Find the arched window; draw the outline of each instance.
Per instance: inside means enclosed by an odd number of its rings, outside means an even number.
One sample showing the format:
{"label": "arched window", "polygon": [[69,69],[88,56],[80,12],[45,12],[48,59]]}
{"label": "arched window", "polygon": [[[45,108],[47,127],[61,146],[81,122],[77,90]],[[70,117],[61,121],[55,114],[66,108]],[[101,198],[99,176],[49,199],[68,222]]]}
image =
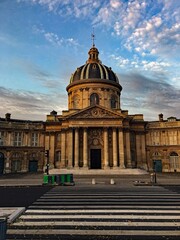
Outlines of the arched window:
{"label": "arched window", "polygon": [[169,159],[170,161],[170,169],[174,171],[176,171],[177,168],[180,168],[180,160],[178,154],[175,152],[171,152],[170,155]]}
{"label": "arched window", "polygon": [[117,105],[116,97],[115,96],[111,96],[110,104],[112,109],[116,109]]}
{"label": "arched window", "polygon": [[90,105],[99,105],[99,98],[98,94],[94,93],[90,96]]}

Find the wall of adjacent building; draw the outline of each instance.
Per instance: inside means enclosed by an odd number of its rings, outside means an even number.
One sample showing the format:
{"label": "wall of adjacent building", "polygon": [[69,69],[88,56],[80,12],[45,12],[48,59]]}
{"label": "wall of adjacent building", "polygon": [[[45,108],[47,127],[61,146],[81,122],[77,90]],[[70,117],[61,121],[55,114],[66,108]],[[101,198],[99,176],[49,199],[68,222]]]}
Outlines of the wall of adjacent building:
{"label": "wall of adjacent building", "polygon": [[150,122],[147,124],[146,143],[146,150],[148,166],[149,170],[151,171],[155,168],[154,163],[155,162],[159,163],[157,164],[162,164],[162,171],[165,172],[180,172],[180,121],[175,118],[170,119],[158,121],[156,122]]}
{"label": "wall of adjacent building", "polygon": [[17,120],[6,119],[2,119],[2,122],[0,119],[0,152],[1,164],[3,161],[4,169],[3,173],[17,172],[42,171],[44,163],[44,122],[36,122]]}

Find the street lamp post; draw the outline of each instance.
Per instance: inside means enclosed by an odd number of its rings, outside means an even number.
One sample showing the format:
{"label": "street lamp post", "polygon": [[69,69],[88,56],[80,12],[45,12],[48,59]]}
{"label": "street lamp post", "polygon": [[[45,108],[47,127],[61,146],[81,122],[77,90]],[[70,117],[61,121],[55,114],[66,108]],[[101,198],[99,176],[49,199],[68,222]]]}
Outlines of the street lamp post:
{"label": "street lamp post", "polygon": [[45,156],[47,160],[46,168],[46,172],[48,176],[49,174],[49,150],[45,150]]}

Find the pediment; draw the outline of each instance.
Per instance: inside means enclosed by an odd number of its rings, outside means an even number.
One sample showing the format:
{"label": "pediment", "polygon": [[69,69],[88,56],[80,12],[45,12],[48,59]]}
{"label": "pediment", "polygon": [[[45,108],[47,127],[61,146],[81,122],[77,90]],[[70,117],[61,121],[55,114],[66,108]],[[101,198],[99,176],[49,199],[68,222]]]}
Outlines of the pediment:
{"label": "pediment", "polygon": [[114,112],[104,108],[97,106],[93,106],[95,107],[91,107],[87,109],[81,111],[77,113],[70,116],[69,117],[69,118],[78,119],[87,119],[85,118],[89,119],[104,118],[118,118],[122,117],[121,114],[114,113]]}

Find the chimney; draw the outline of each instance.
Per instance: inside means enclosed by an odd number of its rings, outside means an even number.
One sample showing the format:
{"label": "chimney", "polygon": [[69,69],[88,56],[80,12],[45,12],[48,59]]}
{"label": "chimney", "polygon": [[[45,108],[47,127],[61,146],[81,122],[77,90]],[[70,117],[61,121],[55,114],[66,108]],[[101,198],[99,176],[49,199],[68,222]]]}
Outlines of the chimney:
{"label": "chimney", "polygon": [[163,113],[159,114],[159,121],[162,122],[163,120],[163,114],[161,114]]}
{"label": "chimney", "polygon": [[50,112],[50,115],[55,116],[57,116],[57,112],[53,110],[54,111]]}
{"label": "chimney", "polygon": [[10,113],[6,113],[5,116],[6,121],[9,121],[11,117],[11,114]]}

